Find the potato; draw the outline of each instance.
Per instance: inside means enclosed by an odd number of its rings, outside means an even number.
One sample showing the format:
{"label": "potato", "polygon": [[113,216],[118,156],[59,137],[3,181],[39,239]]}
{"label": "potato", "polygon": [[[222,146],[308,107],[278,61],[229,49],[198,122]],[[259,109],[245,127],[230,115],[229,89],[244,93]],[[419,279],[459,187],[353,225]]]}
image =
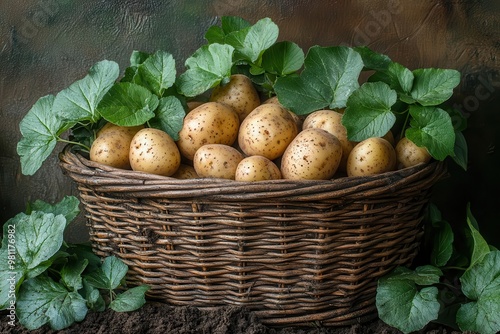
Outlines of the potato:
{"label": "potato", "polygon": [[133,137],[125,131],[110,131],[98,136],[91,145],[90,154],[90,160],[96,162],[116,168],[127,169],[131,168],[129,160],[129,147]]}
{"label": "potato", "polygon": [[[304,117],[302,116],[300,116],[289,110],[288,110],[290,114],[295,121],[299,130],[299,132],[302,128]],[[274,96],[270,98],[269,98],[262,103],[263,104],[277,104],[281,106],[282,106],[277,97],[278,96]]]}
{"label": "potato", "polygon": [[372,137],[359,142],[352,150],[348,157],[347,164],[347,174],[349,177],[354,176],[365,176],[378,174],[394,170],[396,166],[396,154],[392,145],[385,139],[378,137]]}
{"label": "potato", "polygon": [[146,128],[139,131],[133,138],[130,144],[130,149],[129,158],[131,167],[135,171],[141,171],[153,174],[168,176],[173,175],[179,167],[181,162],[181,155],[174,140],[165,132],[161,130],[152,128]]}
{"label": "potato", "polygon": [[339,166],[339,171],[346,171],[347,159],[352,149],[356,144],[356,142],[350,141],[347,136],[347,130],[341,122],[342,117],[342,113],[332,110],[318,110],[308,115],[304,121],[302,128],[304,129],[313,128],[320,128],[332,134],[338,138],[341,144],[343,152],[342,159]]}
{"label": "potato", "polygon": [[187,113],[184,119],[183,126],[179,133],[179,138],[177,142],[181,155],[189,160],[193,160],[195,152],[202,146],[206,144],[219,144],[232,145],[237,139],[240,122],[237,113],[230,107],[224,104],[217,102],[206,102]]}
{"label": "potato", "polygon": [[394,148],[395,145],[395,139],[393,134],[391,130],[389,130],[382,138],[386,139]]}
{"label": "potato", "polygon": [[247,156],[256,155],[260,155],[272,160],[277,158],[282,155],[288,145],[298,133],[297,125],[288,110],[277,104],[262,104],[253,110],[244,120],[241,124],[238,136],[238,143],[240,148]]}
{"label": "potato", "polygon": [[194,179],[199,177],[195,170],[193,166],[188,165],[184,164],[183,165],[182,162],[177,170],[171,177],[179,179]]}
{"label": "potato", "polygon": [[250,78],[242,74],[234,74],[230,76],[229,82],[219,85],[213,89],[210,97],[210,101],[223,103],[229,105],[235,110],[239,117],[240,122],[254,109],[260,104],[260,97]]}
{"label": "potato", "polygon": [[222,144],[207,144],[199,148],[194,155],[193,166],[196,172],[200,177],[209,178],[214,178],[235,179],[236,169],[239,163],[244,157],[238,150],[230,146]]}
{"label": "potato", "polygon": [[405,137],[404,137],[398,141],[395,148],[397,163],[397,168],[404,168],[414,166],[418,164],[427,163],[431,160],[431,156],[426,148],[417,146],[414,142]]}
{"label": "potato", "polygon": [[262,156],[255,155],[247,157],[240,161],[236,169],[235,176],[235,180],[240,181],[247,181],[251,182],[253,181],[272,180],[281,178],[281,174],[280,170],[275,163],[267,158]]}
{"label": "potato", "polygon": [[282,177],[288,179],[309,179],[322,180],[331,179],[336,172],[340,163],[343,154],[341,142],[332,134],[322,129],[314,128],[310,128],[302,131],[297,135],[287,148],[282,157],[281,162],[281,169]]}

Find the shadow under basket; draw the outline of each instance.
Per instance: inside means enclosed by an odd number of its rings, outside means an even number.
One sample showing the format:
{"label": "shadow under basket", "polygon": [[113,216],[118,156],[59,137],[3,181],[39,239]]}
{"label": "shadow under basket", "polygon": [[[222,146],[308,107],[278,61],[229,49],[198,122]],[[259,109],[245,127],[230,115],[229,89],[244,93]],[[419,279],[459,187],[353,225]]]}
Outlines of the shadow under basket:
{"label": "shadow under basket", "polygon": [[344,326],[377,318],[375,297],[378,279],[398,266],[410,265],[417,253],[423,232],[422,225],[423,211],[429,200],[431,188],[446,172],[445,163],[436,162],[369,177],[342,178],[328,181],[304,181],[282,180],[259,182],[241,182],[219,179],[199,179],[183,180],[112,168],[92,162],[75,153],[67,146],[60,155],[60,167],[77,184],[90,232],[90,238],[94,252],[101,257],[116,255],[129,266],[127,281],[130,285],[148,284],[151,288],[147,296],[173,305],[191,306],[207,309],[231,305],[245,307],[255,312],[263,324],[271,326]]}

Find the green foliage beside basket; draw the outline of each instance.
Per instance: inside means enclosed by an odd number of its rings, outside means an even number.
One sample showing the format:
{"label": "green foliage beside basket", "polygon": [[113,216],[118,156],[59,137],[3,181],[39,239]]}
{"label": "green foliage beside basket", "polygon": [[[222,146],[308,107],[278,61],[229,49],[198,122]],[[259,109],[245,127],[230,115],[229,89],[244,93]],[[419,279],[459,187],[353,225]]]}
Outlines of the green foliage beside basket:
{"label": "green foliage beside basket", "polygon": [[78,244],[68,244],[63,241],[64,230],[79,213],[79,202],[77,198],[68,196],[54,206],[39,200],[31,203],[26,213],[20,213],[6,222],[3,229],[2,246],[0,250],[1,258],[9,260],[0,262],[0,309],[14,310],[9,319],[15,324],[16,316],[23,326],[31,330],[39,328],[46,324],[55,330],[60,330],[84,319],[88,311],[103,311],[107,307],[119,312],[133,311],[141,307],[145,302],[145,292],[150,288],[145,285],[134,287],[127,290],[123,280],[128,270],[127,265],[113,255],[102,260],[94,254],[89,246]]}
{"label": "green foliage beside basket", "polygon": [[454,243],[455,236],[449,223],[443,219],[438,209],[431,205],[428,216],[429,244],[431,245],[430,264],[417,267],[413,270],[403,267],[398,267],[390,274],[379,280],[376,299],[379,316],[384,322],[406,333],[417,331],[423,328],[430,322],[442,323],[453,328],[487,334],[492,334],[500,332],[500,252],[486,242],[479,232],[479,227],[469,208],[467,208],[467,228],[464,232],[466,245],[458,247]]}

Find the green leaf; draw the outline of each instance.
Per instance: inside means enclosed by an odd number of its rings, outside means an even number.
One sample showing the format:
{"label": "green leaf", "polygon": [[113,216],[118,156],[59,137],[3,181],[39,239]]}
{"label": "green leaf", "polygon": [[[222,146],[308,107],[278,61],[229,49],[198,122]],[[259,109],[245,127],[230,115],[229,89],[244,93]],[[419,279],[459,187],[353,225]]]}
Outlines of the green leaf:
{"label": "green leaf", "polygon": [[174,84],[176,77],[176,69],[175,61],[172,55],[163,51],[157,51],[138,66],[136,74],[134,78],[134,82],[143,86],[149,89],[160,98],[166,89],[170,88]]}
{"label": "green leaf", "polygon": [[273,45],[277,40],[279,33],[279,27],[269,18],[263,18],[251,26],[228,34],[225,39],[225,43],[235,47],[235,55],[238,59],[242,59],[249,62],[258,64],[258,61],[264,51]]}
{"label": "green leaf", "polygon": [[88,75],[72,84],[67,88],[58,93],[54,101],[52,113],[52,117],[58,115],[65,120],[72,122],[77,122],[87,120],[95,122],[101,117],[97,111],[98,105],[103,97],[111,88],[119,75],[119,68],[118,64],[112,61],[104,60],[99,62],[90,68]]}
{"label": "green leaf", "polygon": [[127,312],[134,311],[138,309],[144,305],[146,301],[145,298],[145,293],[151,288],[146,285],[142,285],[127,290],[120,294],[110,303],[109,307],[117,312]]}
{"label": "green leaf", "polygon": [[389,85],[393,89],[397,91],[401,95],[408,95],[411,90],[413,85],[414,77],[413,73],[407,68],[396,62],[390,62],[386,69],[377,72],[368,78],[370,82],[381,81]]}
{"label": "green leaf", "polygon": [[41,166],[55,148],[59,135],[64,129],[64,123],[57,115],[52,113],[52,108],[55,96],[49,95],[39,99],[20,122],[20,129],[22,136],[21,140],[17,143],[17,152],[20,157],[22,172],[25,175],[33,175]]}
{"label": "green leaf", "polygon": [[100,269],[92,272],[88,275],[84,276],[88,283],[99,289],[115,290],[120,285],[122,280],[125,276],[129,268],[119,259],[114,256],[107,256],[104,260]]}
{"label": "green leaf", "polygon": [[99,113],[108,121],[120,126],[134,126],[141,125],[145,123],[155,116],[154,110],[158,107],[159,98],[144,87],[133,83],[124,82],[115,84],[102,99],[98,107]]}
{"label": "green leaf", "polygon": [[462,290],[466,297],[473,301],[462,305],[457,313],[457,323],[462,331],[471,331],[486,334],[492,334],[500,332],[500,251],[494,251],[485,255],[481,260],[477,262],[464,273],[460,279],[462,286]]}
{"label": "green leaf", "polygon": [[429,68],[425,69],[418,69],[413,71],[414,79],[413,87],[410,96],[423,106],[433,106],[438,105],[448,100],[453,95],[453,90],[460,82],[460,74],[458,71],[450,69],[440,69]]}
{"label": "green leaf", "polygon": [[106,309],[106,305],[104,300],[98,289],[97,289],[86,281],[86,279],[83,279],[83,290],[79,293],[86,297],[84,298],[86,299],[88,308],[92,310],[97,312],[101,312],[105,310]]}
{"label": "green leaf", "polygon": [[389,325],[394,327],[400,330],[404,333],[408,333],[422,329],[430,322],[438,318],[440,305],[437,299],[438,291],[437,287],[426,287],[419,290],[416,284],[410,280],[400,280],[390,281],[382,279],[378,284],[376,298],[376,305],[380,319]]}
{"label": "green leaf", "polygon": [[458,131],[455,131],[455,137],[454,154],[452,157],[455,162],[456,163],[465,170],[467,170],[468,162],[468,148],[466,140],[462,132]]}
{"label": "green leaf", "polygon": [[299,115],[307,114],[313,111],[327,107],[332,109],[345,107],[348,97],[359,87],[358,80],[359,75],[363,67],[363,63],[360,55],[352,49],[347,47],[325,47],[313,46],[308,52],[304,61],[304,68],[300,76],[296,75],[292,75],[278,78],[274,87],[280,102],[287,108]]}
{"label": "green leaf", "polygon": [[20,323],[29,330],[34,330],[48,323],[55,330],[60,330],[68,327],[75,322],[82,321],[85,317],[88,310],[84,299],[76,292],[70,292],[64,288],[64,286],[55,282],[49,277],[43,275],[26,281],[20,288],[17,303],[17,313]]}
{"label": "green leaf", "polygon": [[291,42],[285,41],[276,43],[267,49],[262,56],[262,67],[269,73],[270,73],[282,76],[298,71],[304,64],[304,51],[296,44]]}
{"label": "green leaf", "polygon": [[[12,247],[12,252],[6,247],[2,247],[0,250],[0,254],[2,261],[0,261],[0,310],[4,310],[11,305],[10,302],[15,302],[16,293],[17,293],[19,286],[22,282],[24,278],[23,275],[23,271],[15,267],[15,260],[16,258],[15,251]],[[7,225],[8,224],[4,224],[4,232]],[[4,236],[4,241],[6,238]]]}
{"label": "green leaf", "polygon": [[217,85],[225,78],[231,76],[232,58],[234,50],[232,46],[215,43],[208,45],[202,46],[190,57],[186,60],[185,65],[188,69],[178,77],[176,84],[180,93],[188,97],[198,96]]}
{"label": "green leaf", "polygon": [[130,57],[130,66],[133,67],[137,67],[140,65],[149,58],[151,54],[141,51],[133,50]]}
{"label": "green leaf", "polygon": [[240,17],[236,16],[223,16],[221,19],[221,26],[217,26],[215,25],[210,27],[205,34],[205,38],[209,44],[216,43],[225,44],[225,40],[227,35],[234,32],[248,28],[252,25],[249,22]]}
{"label": "green leaf", "polygon": [[76,260],[72,259],[74,260],[67,263],[63,266],[60,272],[62,282],[66,285],[67,288],[72,290],[77,291],[83,287],[82,279],[81,275],[89,263],[87,259],[80,259]]}
{"label": "green leaf", "polygon": [[29,205],[29,210],[28,214],[34,211],[42,211],[46,213],[52,213],[56,216],[60,214],[64,215],[68,224],[76,218],[80,212],[79,206],[80,202],[77,197],[73,196],[65,196],[61,201],[53,205],[49,203],[45,202],[41,200],[37,200]]}
{"label": "green leaf", "polygon": [[437,160],[443,160],[448,156],[453,155],[455,142],[455,132],[449,114],[442,109],[435,107],[424,107],[417,105],[410,105],[409,111],[412,118],[410,122],[410,128],[407,129],[405,134],[407,138],[414,142],[417,146],[426,147],[430,154]]}
{"label": "green leaf", "polygon": [[471,253],[470,258],[470,262],[469,269],[477,263],[477,262],[481,261],[484,256],[490,252],[489,245],[479,232],[477,223],[470,210],[470,206],[467,206],[467,224],[468,228],[466,231],[467,243],[469,247]]}
{"label": "green leaf", "polygon": [[434,236],[433,241],[433,245],[431,253],[431,264],[438,267],[441,267],[447,264],[451,257],[453,253],[453,246],[454,236],[453,231],[450,224],[445,221],[441,221],[439,225],[434,227],[433,234]]}
{"label": "green leaf", "polygon": [[423,266],[418,266],[415,270],[411,270],[405,267],[398,267],[390,274],[386,276],[383,280],[389,282],[404,280],[413,282],[413,283],[424,286],[436,284],[440,281],[440,277],[443,275],[442,271],[438,268],[431,265],[425,265]]}
{"label": "green leaf", "polygon": [[185,115],[185,111],[183,106],[180,100],[173,96],[167,96],[160,99],[158,108],[155,116],[150,122],[150,126],[156,128],[160,129],[166,132],[175,140],[179,140],[179,132],[182,128]]}
{"label": "green leaf", "polygon": [[362,58],[364,64],[364,68],[369,70],[373,70],[380,71],[386,70],[391,63],[391,59],[386,55],[376,52],[365,46],[360,46],[358,47],[354,47],[354,50],[360,54]]}
{"label": "green leaf", "polygon": [[35,211],[30,215],[20,214],[7,222],[7,224],[15,224],[16,252],[16,265],[19,266],[28,277],[33,277],[39,274],[43,271],[51,264],[46,262],[59,251],[63,242],[63,235],[66,225],[66,220],[64,215],[60,214],[56,216],[54,214]]}
{"label": "green leaf", "polygon": [[390,108],[397,101],[397,93],[386,84],[382,82],[364,83],[358,90],[352,93],[347,101],[347,107],[342,118],[342,123],[346,128],[349,140],[354,141],[361,141],[370,137],[382,137],[392,128],[396,120],[396,117]]}

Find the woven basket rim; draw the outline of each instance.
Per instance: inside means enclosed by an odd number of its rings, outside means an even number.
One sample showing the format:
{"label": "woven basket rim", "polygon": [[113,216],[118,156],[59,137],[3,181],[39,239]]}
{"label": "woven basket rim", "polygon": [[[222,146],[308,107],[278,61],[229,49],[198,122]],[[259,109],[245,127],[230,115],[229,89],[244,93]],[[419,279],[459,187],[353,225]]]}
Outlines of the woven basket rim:
{"label": "woven basket rim", "polygon": [[222,200],[236,200],[257,199],[263,197],[285,197],[299,200],[303,196],[305,201],[316,200],[322,200],[322,194],[331,198],[333,192],[338,191],[340,196],[347,197],[365,196],[367,192],[380,195],[406,185],[414,185],[423,182],[419,187],[431,186],[446,174],[446,164],[442,161],[437,161],[375,175],[350,177],[344,176],[329,180],[299,180],[283,179],[253,182],[214,178],[180,179],[137,171],[120,169],[91,161],[73,150],[73,145],[68,144],[59,155],[60,166],[75,182],[86,185],[102,192],[119,192],[124,196],[157,197],[183,198],[210,197]]}

